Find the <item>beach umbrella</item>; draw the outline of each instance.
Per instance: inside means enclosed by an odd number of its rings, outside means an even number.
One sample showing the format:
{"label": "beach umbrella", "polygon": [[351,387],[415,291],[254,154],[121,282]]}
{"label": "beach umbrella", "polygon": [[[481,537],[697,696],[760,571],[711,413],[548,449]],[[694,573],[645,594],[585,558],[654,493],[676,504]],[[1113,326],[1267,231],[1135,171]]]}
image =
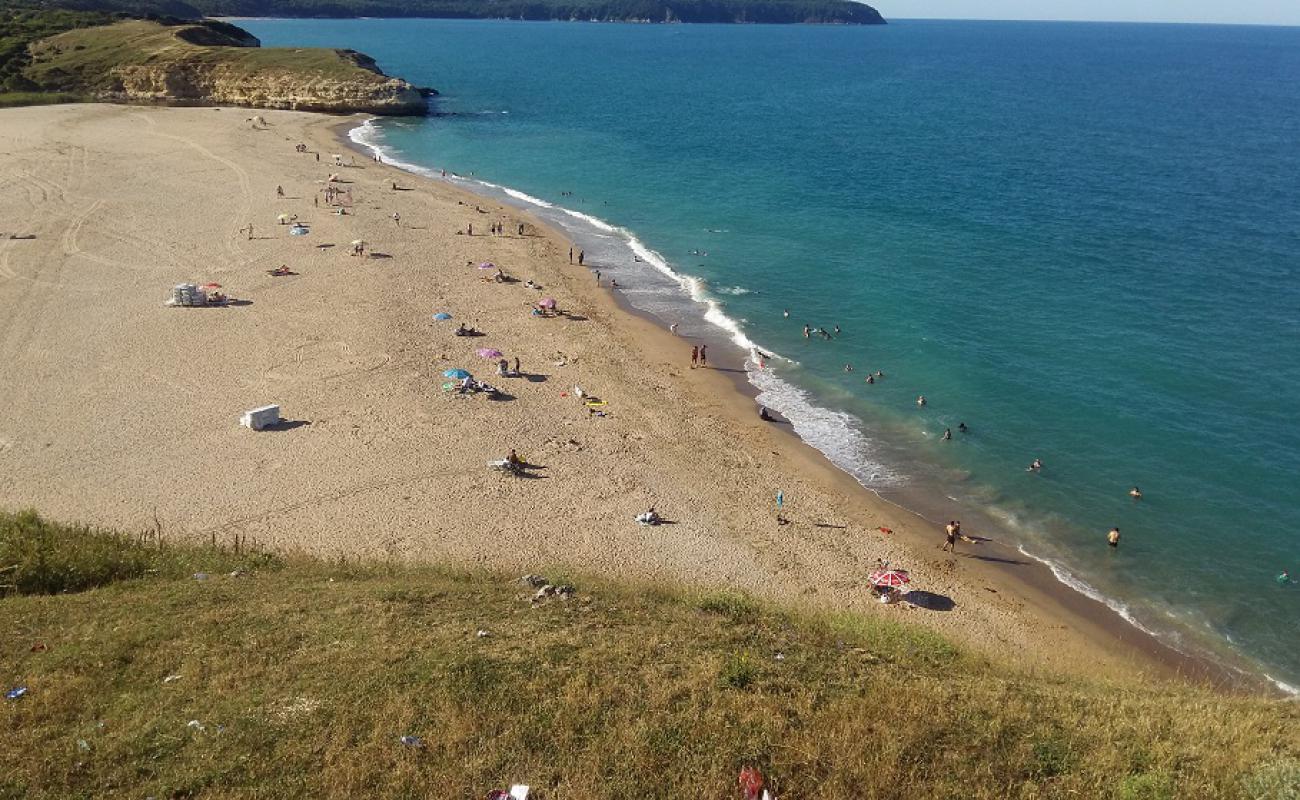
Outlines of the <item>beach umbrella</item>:
{"label": "beach umbrella", "polygon": [[910,578],[905,570],[877,570],[868,577],[869,582],[876,587],[896,588],[900,587],[910,582]]}
{"label": "beach umbrella", "polygon": [[442,376],[449,378],[458,379],[463,379],[471,377],[471,374],[466,370],[458,368],[445,370]]}
{"label": "beach umbrella", "polygon": [[433,319],[440,321],[444,321],[451,320],[453,316],[448,313],[444,312],[440,312],[433,315]]}
{"label": "beach umbrella", "polygon": [[503,354],[500,350],[493,348],[482,348],[477,350],[477,354],[481,357],[487,359],[496,359],[501,358]]}
{"label": "beach umbrella", "polygon": [[205,283],[200,288],[206,289],[218,289],[222,288],[222,285],[218,283]]}
{"label": "beach umbrella", "polygon": [[289,216],[286,214],[280,214],[277,216],[277,220],[282,223],[289,221]]}
{"label": "beach umbrella", "polygon": [[556,307],[556,300],[553,298],[545,298],[539,301],[537,305],[542,308],[552,308]]}
{"label": "beach umbrella", "polygon": [[497,268],[495,264],[491,262],[481,262],[479,265],[479,269],[492,269]]}
{"label": "beach umbrella", "polygon": [[355,247],[358,246],[363,246],[366,244],[364,240],[352,240],[351,245]]}
{"label": "beach umbrella", "polygon": [[290,228],[290,235],[295,236],[303,236],[308,234],[308,229],[302,226],[296,225]]}

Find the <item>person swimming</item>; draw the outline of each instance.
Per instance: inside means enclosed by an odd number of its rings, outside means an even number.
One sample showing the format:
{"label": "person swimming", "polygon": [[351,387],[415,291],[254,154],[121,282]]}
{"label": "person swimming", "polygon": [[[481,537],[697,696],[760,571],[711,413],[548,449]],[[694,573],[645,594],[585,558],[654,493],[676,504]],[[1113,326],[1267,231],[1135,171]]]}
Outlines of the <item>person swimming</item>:
{"label": "person swimming", "polygon": [[1117,548],[1120,540],[1120,530],[1118,527],[1114,527],[1108,532],[1107,539],[1108,545],[1113,548]]}
{"label": "person swimming", "polygon": [[1036,458],[1030,463],[1032,464],[1028,467],[1028,471],[1039,471],[1043,468],[1043,463],[1040,458]]}
{"label": "person swimming", "polygon": [[1139,488],[1135,485],[1130,489],[1129,494],[1133,499],[1141,499],[1142,493]]}
{"label": "person swimming", "polygon": [[918,406],[923,406],[927,405],[927,398],[923,395],[919,395],[916,402]]}
{"label": "person swimming", "polygon": [[875,379],[874,375],[868,375],[865,379],[865,383],[870,384],[875,384]]}
{"label": "person swimming", "polygon": [[805,324],[803,327],[803,334],[804,338],[810,338],[811,329],[809,325]]}
{"label": "person swimming", "polygon": [[843,368],[843,371],[847,373],[853,372],[855,370],[851,364],[846,363]]}
{"label": "person swimming", "polygon": [[946,428],[942,438],[945,442],[952,439],[952,432],[950,428]]}
{"label": "person swimming", "polygon": [[960,422],[958,426],[959,432],[966,433],[970,432],[968,428],[964,422]]}

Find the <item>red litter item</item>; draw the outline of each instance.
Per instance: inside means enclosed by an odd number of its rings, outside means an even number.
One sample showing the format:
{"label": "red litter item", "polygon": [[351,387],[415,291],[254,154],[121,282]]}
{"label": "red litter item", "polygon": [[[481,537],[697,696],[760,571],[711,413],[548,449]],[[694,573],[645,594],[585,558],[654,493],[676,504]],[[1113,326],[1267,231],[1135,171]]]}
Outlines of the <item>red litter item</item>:
{"label": "red litter item", "polygon": [[878,527],[879,532],[886,534],[892,534],[893,532],[891,528],[885,527]]}
{"label": "red litter item", "polygon": [[744,800],[758,800],[764,785],[764,779],[761,772],[755,767],[747,766],[740,771],[738,781]]}

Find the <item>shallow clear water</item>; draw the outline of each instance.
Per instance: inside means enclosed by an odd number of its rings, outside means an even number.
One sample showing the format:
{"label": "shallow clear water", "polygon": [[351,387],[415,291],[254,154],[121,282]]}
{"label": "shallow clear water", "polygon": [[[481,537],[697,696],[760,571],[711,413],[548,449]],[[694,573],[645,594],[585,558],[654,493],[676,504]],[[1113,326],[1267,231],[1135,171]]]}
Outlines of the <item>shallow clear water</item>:
{"label": "shallow clear water", "polygon": [[[1300,574],[1300,543],[1289,518],[1300,497],[1300,429],[1292,408],[1300,383],[1300,28],[899,21],[885,28],[619,25],[401,20],[241,22],[267,44],[352,47],[375,56],[387,71],[442,90],[432,119],[382,121],[368,134],[404,162],[468,173],[634,232],[650,260],[634,263],[621,236],[551,208],[638,303],[696,333],[705,324],[678,283],[648,268],[657,255],[675,272],[703,279],[687,286],[765,351],[787,357],[756,378],[773,406],[789,411],[801,433],[871,486],[932,486],[937,512],[978,505],[1003,521],[1006,537],[1084,582],[1148,628],[1235,644],[1279,679],[1300,685],[1300,586],[1280,587],[1273,579],[1284,568]],[[844,330],[832,341],[801,337],[803,323]],[[943,443],[940,434],[963,420],[972,432]],[[1124,532],[1118,552],[1104,545],[1113,524]],[[1024,471],[1035,456],[1047,465],[1040,475]],[[878,368],[888,377],[871,386],[862,378]],[[1146,494],[1137,504],[1126,495],[1134,483]]]}

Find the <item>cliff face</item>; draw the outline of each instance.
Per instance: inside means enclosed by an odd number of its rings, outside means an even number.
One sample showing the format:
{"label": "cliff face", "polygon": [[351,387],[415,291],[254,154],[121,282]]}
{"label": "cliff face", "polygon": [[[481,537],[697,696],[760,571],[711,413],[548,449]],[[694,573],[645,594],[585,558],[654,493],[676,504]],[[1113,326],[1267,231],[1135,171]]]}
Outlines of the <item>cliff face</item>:
{"label": "cliff face", "polygon": [[334,113],[366,113],[396,115],[426,114],[426,102],[420,90],[403,80],[381,76],[363,80],[264,72],[253,75],[226,65],[192,64],[171,64],[166,66],[134,65],[116,67],[112,71],[110,85],[94,93],[97,99],[110,101],[192,105],[228,105]]}
{"label": "cliff face", "polygon": [[396,115],[427,114],[426,94],[432,93],[383,74],[371,58],[355,51],[307,48],[261,48],[256,38],[229,24],[210,21],[173,25],[136,20],[103,27],[78,29],[36,42],[29,47],[31,62],[24,75],[42,89],[76,94],[103,101],[187,105],[226,105],[338,113],[366,113]]}

